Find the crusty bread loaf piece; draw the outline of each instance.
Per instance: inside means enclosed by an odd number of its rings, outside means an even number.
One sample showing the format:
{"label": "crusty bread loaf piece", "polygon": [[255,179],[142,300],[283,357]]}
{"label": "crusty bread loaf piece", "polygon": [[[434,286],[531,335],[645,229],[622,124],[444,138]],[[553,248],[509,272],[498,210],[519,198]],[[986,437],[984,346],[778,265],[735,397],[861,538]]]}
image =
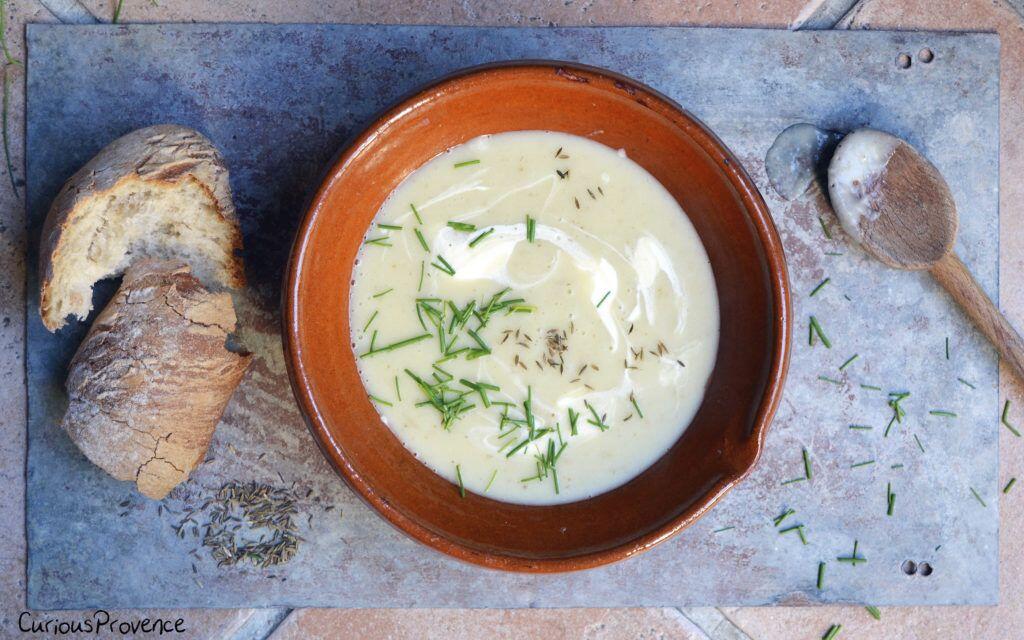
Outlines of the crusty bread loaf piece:
{"label": "crusty bread loaf piece", "polygon": [[231,352],[225,346],[226,336],[236,328],[236,318],[229,293],[209,293],[182,263],[141,259],[130,266],[115,297],[98,316],[71,362],[66,386],[70,402],[61,426],[87,458],[117,479],[135,481],[141,494],[160,500],[203,460],[216,425],[253,356]]}
{"label": "crusty bread loaf piece", "polygon": [[240,254],[241,236],[231,196],[228,173],[220,154],[208,139],[192,129],[175,125],[157,125],[134,131],[112,142],[67,181],[52,204],[44,225],[40,248],[41,299],[40,311],[44,325],[52,332],[62,327],[69,314],[83,320],[92,309],[92,286],[97,280],[121,274],[134,259],[145,257],[186,260],[203,285],[236,288],[244,285],[244,273]]}

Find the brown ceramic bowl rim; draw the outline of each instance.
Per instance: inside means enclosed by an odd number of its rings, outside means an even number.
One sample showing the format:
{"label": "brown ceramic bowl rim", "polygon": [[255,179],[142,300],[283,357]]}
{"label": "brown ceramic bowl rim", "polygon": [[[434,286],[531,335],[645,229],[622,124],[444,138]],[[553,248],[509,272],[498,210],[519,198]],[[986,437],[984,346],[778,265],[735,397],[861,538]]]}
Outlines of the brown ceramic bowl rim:
{"label": "brown ceramic bowl rim", "polygon": [[[427,546],[464,561],[490,568],[524,572],[551,573],[589,569],[629,558],[666,540],[698,520],[753,469],[761,454],[768,429],[781,399],[790,356],[791,308],[788,275],[783,248],[769,210],[755,184],[729,150],[708,127],[670,98],[628,77],[603,69],[571,62],[547,60],[522,60],[487,64],[464,69],[428,83],[381,114],[333,160],[308,207],[296,235],[285,275],[282,322],[285,359],[295,398],[315,441],[329,462],[360,498],[396,528]],[[547,70],[579,81],[604,80],[625,91],[642,94],[648,105],[670,118],[719,166],[742,202],[763,251],[774,310],[772,356],[765,387],[753,419],[750,437],[753,450],[744,467],[724,476],[687,510],[658,528],[616,546],[570,557],[537,559],[476,550],[435,533],[411,519],[377,493],[370,482],[353,467],[341,451],[319,410],[297,346],[299,337],[298,300],[301,265],[306,256],[311,230],[321,212],[325,196],[348,164],[377,133],[408,114],[425,97],[471,76],[512,73],[525,70]]]}

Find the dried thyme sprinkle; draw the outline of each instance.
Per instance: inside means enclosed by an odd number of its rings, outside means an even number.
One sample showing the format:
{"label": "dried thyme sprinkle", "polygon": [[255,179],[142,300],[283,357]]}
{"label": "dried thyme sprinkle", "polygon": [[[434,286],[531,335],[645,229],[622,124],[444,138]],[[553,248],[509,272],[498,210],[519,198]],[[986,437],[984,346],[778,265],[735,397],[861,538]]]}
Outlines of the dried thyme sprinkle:
{"label": "dried thyme sprinkle", "polygon": [[987,504],[973,487],[969,487],[970,490],[974,497],[983,507],[987,507]]}
{"label": "dried thyme sprinkle", "polygon": [[[244,562],[263,568],[287,562],[296,554],[300,540],[293,518],[297,513],[298,498],[292,490],[255,482],[244,483],[231,482],[224,485],[198,509],[186,508],[187,516],[176,526],[177,536],[184,538],[186,528],[197,538],[202,527],[201,545],[208,549],[218,567],[231,566]],[[201,514],[208,517],[207,522],[200,524],[197,517]]]}
{"label": "dried thyme sprinkle", "polygon": [[1017,437],[1021,437],[1021,434],[1008,420],[1010,408],[1010,400],[1006,400],[1004,406],[1001,417],[1001,423]]}
{"label": "dried thyme sprinkle", "polygon": [[410,202],[410,207],[416,219],[419,224],[423,224],[423,222],[417,209],[415,205],[411,203]]}
{"label": "dried thyme sprinkle", "polygon": [[461,499],[466,497],[466,493],[459,464],[456,464],[455,466],[458,484],[458,488]]}
{"label": "dried thyme sprinkle", "polygon": [[809,297],[813,297],[826,285],[830,282],[830,277],[826,277],[814,287],[812,291],[810,292]]}
{"label": "dried thyme sprinkle", "polygon": [[813,346],[815,336],[819,339],[826,348],[831,348],[831,343],[821,327],[815,316],[811,315],[809,321],[809,345]]}
{"label": "dried thyme sprinkle", "polygon": [[611,292],[608,290],[597,303],[595,308],[600,308],[600,307],[606,299],[607,299]]}
{"label": "dried thyme sprinkle", "polygon": [[420,229],[416,228],[414,232],[419,242],[426,253],[430,253],[430,249],[428,244]]}
{"label": "dried thyme sprinkle", "polygon": [[929,413],[930,415],[953,418],[958,417],[956,413],[950,411],[944,410],[930,410]]}
{"label": "dried thyme sprinkle", "polygon": [[1007,494],[1009,492],[1016,482],[1016,477],[1012,477],[1007,483],[1004,487],[1002,491],[1003,494]]}
{"label": "dried thyme sprinkle", "polygon": [[470,160],[459,162],[454,164],[454,168],[460,168],[473,165],[480,164],[481,160],[477,159],[472,159],[474,160]]}
{"label": "dried thyme sprinkle", "polygon": [[808,480],[812,479],[812,466],[809,454],[806,449],[806,448],[802,448],[802,455],[805,474],[806,479]]}
{"label": "dried thyme sprinkle", "polygon": [[859,358],[859,354],[855,354],[847,359],[843,364],[839,366],[839,371],[843,371],[852,363]]}
{"label": "dried thyme sprinkle", "polygon": [[818,562],[817,578],[816,585],[818,590],[823,590],[826,562]]}
{"label": "dried thyme sprinkle", "polygon": [[473,224],[461,222],[453,221],[448,221],[447,226],[454,229],[458,231],[467,232],[471,232],[476,231],[476,226]]}
{"label": "dried thyme sprinkle", "polygon": [[881,620],[881,614],[878,608],[872,605],[866,605],[865,608],[868,613],[876,620]]}
{"label": "dried thyme sprinkle", "polygon": [[495,231],[495,227],[490,227],[472,239],[469,243],[468,247],[474,247],[489,235]]}

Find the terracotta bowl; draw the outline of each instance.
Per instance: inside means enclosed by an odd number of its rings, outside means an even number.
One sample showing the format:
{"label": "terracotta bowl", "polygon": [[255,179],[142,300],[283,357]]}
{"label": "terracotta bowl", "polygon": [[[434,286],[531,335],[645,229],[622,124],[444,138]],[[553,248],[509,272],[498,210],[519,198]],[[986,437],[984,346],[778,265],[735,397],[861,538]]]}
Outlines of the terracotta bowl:
{"label": "terracotta bowl", "polygon": [[[503,570],[549,572],[583,569],[627,558],[656,545],[694,522],[754,467],[779,400],[788,363],[791,310],[783,250],[766,206],[753,183],[723,144],[703,125],[663,95],[624,77],[602,70],[560,63],[531,62],[475,68],[444,79],[398,104],[369,126],[334,163],[311,203],[292,250],[285,289],[284,340],[292,383],[299,405],[324,455],[354,490],[385,519],[418,541],[462,560]],[[720,303],[721,337],[716,364],[701,408],[678,442],[649,469],[622,487],[582,502],[543,507],[508,504],[471,494],[460,500],[457,488],[422,465],[383,424],[364,391],[349,341],[349,298],[351,271],[363,234],[389,193],[409,174],[442,151],[481,135],[514,130],[554,130],[588,137],[613,148],[622,148],[667,188],[692,220],[711,259]]]}

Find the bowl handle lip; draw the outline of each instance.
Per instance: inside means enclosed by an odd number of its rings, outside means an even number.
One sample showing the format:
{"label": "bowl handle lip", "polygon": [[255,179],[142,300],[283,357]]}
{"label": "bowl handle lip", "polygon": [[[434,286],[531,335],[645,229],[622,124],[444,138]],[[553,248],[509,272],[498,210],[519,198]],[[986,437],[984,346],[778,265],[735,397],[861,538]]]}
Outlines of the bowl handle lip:
{"label": "bowl handle lip", "polygon": [[[672,99],[642,83],[612,71],[569,61],[528,59],[494,62],[461,69],[432,81],[406,95],[372,121],[334,157],[324,174],[325,178],[310,200],[300,223],[284,274],[281,322],[285,361],[293,393],[306,423],[321,450],[350,487],[393,526],[422,543],[461,560],[489,568],[530,573],[551,573],[588,569],[631,557],[668,539],[697,520],[753,470],[763,450],[767,432],[781,399],[790,360],[792,314],[789,279],[783,245],[768,208],[756,185],[725,144],[706,125]],[[762,397],[752,421],[754,427],[738,453],[738,463],[728,471],[688,510],[661,526],[620,545],[580,555],[554,559],[537,559],[480,551],[442,538],[399,510],[371,487],[339,452],[339,445],[330,436],[312,395],[310,381],[303,366],[299,334],[299,284],[312,228],[321,212],[324,199],[347,164],[371,142],[378,131],[416,106],[427,94],[441,91],[456,80],[480,74],[528,72],[539,70],[551,71],[571,82],[611,82],[615,88],[652,109],[655,105],[711,157],[736,191],[755,230],[763,252],[763,260],[771,292],[772,312],[772,353]],[[654,106],[644,101],[653,98]]]}

